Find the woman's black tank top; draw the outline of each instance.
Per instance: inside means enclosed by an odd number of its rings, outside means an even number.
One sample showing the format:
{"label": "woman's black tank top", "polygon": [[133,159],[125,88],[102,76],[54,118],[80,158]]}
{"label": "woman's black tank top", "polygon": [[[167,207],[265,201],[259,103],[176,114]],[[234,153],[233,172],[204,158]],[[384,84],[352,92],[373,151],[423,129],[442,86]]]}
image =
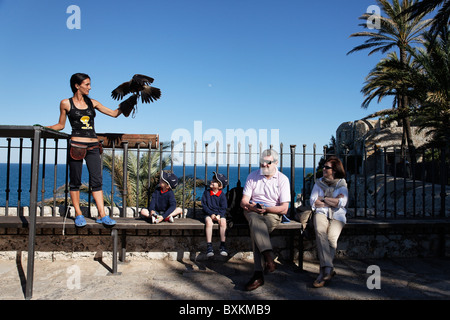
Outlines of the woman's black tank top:
{"label": "woman's black tank top", "polygon": [[94,118],[96,114],[91,99],[88,97],[84,96],[84,99],[89,108],[85,109],[79,109],[74,105],[72,97],[69,99],[70,103],[70,110],[68,114],[69,120],[72,128],[72,132],[71,136],[76,137],[97,138],[95,131],[94,124]]}

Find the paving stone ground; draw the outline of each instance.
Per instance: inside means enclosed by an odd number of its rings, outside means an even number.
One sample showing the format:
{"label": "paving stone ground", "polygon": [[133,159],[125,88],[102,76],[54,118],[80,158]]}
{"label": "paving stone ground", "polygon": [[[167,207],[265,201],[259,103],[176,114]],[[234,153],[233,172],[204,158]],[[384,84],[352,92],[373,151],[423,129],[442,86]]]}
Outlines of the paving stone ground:
{"label": "paving stone ground", "polygon": [[[140,260],[119,264],[118,270],[121,275],[111,275],[110,271],[111,261],[82,260],[78,261],[60,261],[36,260],[32,300],[127,300],[192,301],[213,300],[217,301],[244,300],[379,300],[450,300],[450,258],[426,258],[365,260],[339,259],[335,262],[336,275],[327,286],[318,289],[313,287],[312,283],[317,275],[319,267],[317,261],[304,261],[304,269],[301,273],[294,264],[277,263],[277,270],[273,273],[265,276],[265,284],[252,292],[244,291],[245,283],[251,278],[253,267],[252,261],[239,259],[226,260],[217,258],[205,261]],[[26,261],[0,260],[0,300],[25,300],[24,291],[26,272]]]}

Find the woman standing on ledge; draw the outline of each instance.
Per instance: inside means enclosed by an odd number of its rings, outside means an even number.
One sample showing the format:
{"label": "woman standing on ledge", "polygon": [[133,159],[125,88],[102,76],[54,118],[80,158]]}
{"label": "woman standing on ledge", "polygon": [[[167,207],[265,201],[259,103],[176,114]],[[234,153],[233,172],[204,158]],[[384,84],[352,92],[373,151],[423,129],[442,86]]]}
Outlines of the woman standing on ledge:
{"label": "woman standing on ledge", "polygon": [[105,214],[102,187],[102,167],[100,154],[102,149],[96,135],[94,125],[95,109],[106,115],[113,117],[117,117],[122,113],[120,109],[112,110],[104,106],[97,101],[88,97],[91,86],[90,78],[87,74],[77,73],[71,76],[70,83],[71,89],[74,94],[72,98],[62,100],[60,104],[60,115],[58,124],[47,127],[57,131],[64,129],[67,117],[68,117],[72,128],[72,132],[70,142],[69,160],[70,176],[70,194],[76,214],[75,223],[76,227],[82,227],[86,225],[86,221],[80,209],[80,191],[83,159],[85,158],[89,173],[89,184],[92,190],[92,194],[97,206],[99,217],[95,222],[102,223],[107,226],[112,226],[117,223]]}
{"label": "woman standing on ledge", "polygon": [[313,283],[314,288],[323,287],[335,274],[333,261],[336,251],[338,238],[346,222],[346,207],[348,199],[348,191],[345,179],[345,170],[341,161],[336,157],[329,157],[323,168],[323,177],[317,180],[311,193],[310,203],[314,212],[313,220],[315,230],[318,256],[320,261],[320,272],[318,277]]}

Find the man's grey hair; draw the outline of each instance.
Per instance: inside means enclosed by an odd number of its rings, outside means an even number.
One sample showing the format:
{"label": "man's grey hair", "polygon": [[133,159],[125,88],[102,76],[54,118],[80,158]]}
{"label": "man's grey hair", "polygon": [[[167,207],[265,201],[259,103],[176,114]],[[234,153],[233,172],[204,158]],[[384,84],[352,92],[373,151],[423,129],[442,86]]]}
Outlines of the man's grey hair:
{"label": "man's grey hair", "polygon": [[279,157],[278,152],[272,149],[267,149],[262,152],[260,157],[260,161],[263,161],[264,157],[271,156],[273,157],[273,161],[276,162],[278,162]]}

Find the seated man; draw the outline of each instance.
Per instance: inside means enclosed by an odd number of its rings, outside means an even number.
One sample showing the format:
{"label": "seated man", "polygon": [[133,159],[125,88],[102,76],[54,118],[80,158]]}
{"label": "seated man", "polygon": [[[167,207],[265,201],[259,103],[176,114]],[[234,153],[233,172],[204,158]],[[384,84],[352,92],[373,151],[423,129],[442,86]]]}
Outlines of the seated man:
{"label": "seated man", "polygon": [[254,274],[250,281],[246,284],[246,290],[250,291],[255,289],[264,284],[263,267],[269,272],[273,272],[276,268],[273,255],[272,246],[269,234],[278,226],[282,219],[282,215],[288,213],[290,198],[290,187],[288,178],[277,169],[278,159],[278,153],[273,150],[266,150],[261,154],[260,161],[260,169],[249,174],[244,188],[241,206],[244,210],[244,214],[249,223],[250,232],[253,245],[254,261]]}

